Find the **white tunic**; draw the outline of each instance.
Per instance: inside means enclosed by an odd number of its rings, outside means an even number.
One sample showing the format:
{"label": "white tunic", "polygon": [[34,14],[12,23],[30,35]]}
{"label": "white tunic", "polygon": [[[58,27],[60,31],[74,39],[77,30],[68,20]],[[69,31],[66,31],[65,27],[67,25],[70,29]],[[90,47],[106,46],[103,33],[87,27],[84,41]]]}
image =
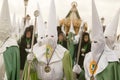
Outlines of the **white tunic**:
{"label": "white tunic", "polygon": [[59,80],[63,79],[64,76],[63,71],[62,59],[63,59],[65,51],[66,51],[66,49],[59,45],[58,45],[55,51],[56,52],[54,52],[49,65],[51,69],[52,70],[48,73],[45,72],[44,69],[47,63],[46,57],[44,53],[45,53],[46,47],[47,46],[44,46],[40,48],[37,46],[36,48],[35,46],[33,51],[38,61],[38,63],[36,67],[37,71],[38,78],[44,80]]}
{"label": "white tunic", "polygon": [[41,63],[37,64],[37,74],[39,79],[46,80],[59,80],[63,79],[63,72],[62,61],[58,61],[60,62],[56,62],[54,63],[49,65],[51,69],[51,71],[47,73],[44,71],[44,69],[46,65],[47,64],[43,64]]}

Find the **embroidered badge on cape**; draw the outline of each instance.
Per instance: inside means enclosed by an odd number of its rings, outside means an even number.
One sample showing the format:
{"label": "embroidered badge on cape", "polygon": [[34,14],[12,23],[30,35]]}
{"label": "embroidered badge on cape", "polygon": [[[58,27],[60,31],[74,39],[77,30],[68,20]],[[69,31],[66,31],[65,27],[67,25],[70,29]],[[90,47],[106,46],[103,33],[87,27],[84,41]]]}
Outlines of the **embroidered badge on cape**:
{"label": "embroidered badge on cape", "polygon": [[89,68],[90,74],[93,74],[91,75],[95,74],[98,67],[96,64],[97,64],[94,60],[90,62],[90,64]]}

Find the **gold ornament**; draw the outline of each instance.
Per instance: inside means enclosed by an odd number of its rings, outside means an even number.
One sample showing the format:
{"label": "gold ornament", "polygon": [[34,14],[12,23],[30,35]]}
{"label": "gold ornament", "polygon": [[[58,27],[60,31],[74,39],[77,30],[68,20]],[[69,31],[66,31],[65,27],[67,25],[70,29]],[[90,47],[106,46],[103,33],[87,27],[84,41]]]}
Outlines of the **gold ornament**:
{"label": "gold ornament", "polygon": [[48,66],[45,66],[44,71],[47,73],[49,73],[51,70],[50,66],[46,65]]}
{"label": "gold ornament", "polygon": [[71,4],[72,6],[76,6],[77,8],[77,2],[73,1]]}
{"label": "gold ornament", "polygon": [[39,11],[37,9],[34,13],[34,16],[37,17],[39,16]]}
{"label": "gold ornament", "polygon": [[96,71],[98,67],[96,64],[97,64],[96,61],[94,61],[94,60],[90,62],[89,70],[92,75],[95,74]]}

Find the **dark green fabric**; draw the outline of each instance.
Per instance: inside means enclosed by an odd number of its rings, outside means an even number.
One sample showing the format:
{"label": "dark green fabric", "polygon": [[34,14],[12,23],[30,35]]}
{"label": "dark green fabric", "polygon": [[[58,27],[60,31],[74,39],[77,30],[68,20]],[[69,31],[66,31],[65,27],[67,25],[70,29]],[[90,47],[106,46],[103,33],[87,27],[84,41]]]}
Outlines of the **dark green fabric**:
{"label": "dark green fabric", "polygon": [[[103,71],[96,76],[96,80],[120,80],[120,63],[116,62],[110,62],[109,64],[104,71]],[[85,72],[83,69],[79,76],[79,80],[86,80],[85,77]]]}
{"label": "dark green fabric", "polygon": [[58,45],[59,44],[63,45],[63,42],[62,41],[58,41]]}
{"label": "dark green fabric", "polygon": [[[96,80],[120,80],[120,63],[116,62],[110,62],[109,64],[104,71],[103,71],[96,76]],[[80,72],[79,80],[85,80],[85,73],[83,69],[81,73]]]}
{"label": "dark green fabric", "polygon": [[100,73],[96,76],[97,80],[120,80],[120,63],[116,62],[110,62],[106,69]]}
{"label": "dark green fabric", "polygon": [[29,44],[30,44],[31,40],[32,39],[26,38],[26,43]]}
{"label": "dark green fabric", "polygon": [[85,77],[85,71],[83,69],[81,72],[78,80],[86,80]]}
{"label": "dark green fabric", "polygon": [[83,49],[85,49],[85,53],[86,52],[88,45],[88,43],[84,45]]}
{"label": "dark green fabric", "polygon": [[[30,80],[38,80],[37,75],[37,71],[34,70],[36,70],[33,65],[33,63],[35,60],[31,63],[30,70]],[[28,66],[30,65],[27,61],[24,68],[23,76],[23,80],[28,80]]]}
{"label": "dark green fabric", "polygon": [[61,41],[56,42],[62,46],[67,49],[67,41],[65,40]]}
{"label": "dark green fabric", "polygon": [[11,46],[13,47],[8,47],[6,51],[4,52],[3,57],[4,55],[5,68],[7,75],[7,79],[10,80],[20,80],[20,59],[19,48],[16,46]]}
{"label": "dark green fabric", "polygon": [[72,65],[72,61],[71,56],[69,53],[69,52],[66,51],[64,55],[64,57],[62,61],[63,62],[63,66],[64,74],[66,78],[66,80],[73,80]]}
{"label": "dark green fabric", "polygon": [[74,60],[73,55],[74,57],[74,53],[75,47],[74,49],[74,44],[73,40],[75,39],[75,35],[71,32],[69,32],[67,42],[67,47],[70,52],[72,59],[72,66],[74,64]]}

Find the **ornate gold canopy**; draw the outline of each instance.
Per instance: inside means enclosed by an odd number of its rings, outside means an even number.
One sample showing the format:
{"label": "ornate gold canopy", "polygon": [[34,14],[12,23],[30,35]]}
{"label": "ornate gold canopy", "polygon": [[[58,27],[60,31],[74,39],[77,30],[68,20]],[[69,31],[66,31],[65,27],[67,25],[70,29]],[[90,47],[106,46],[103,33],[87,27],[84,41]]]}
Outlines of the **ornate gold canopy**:
{"label": "ornate gold canopy", "polygon": [[67,15],[64,19],[60,20],[60,25],[62,26],[63,24],[65,28],[65,32],[68,33],[70,28],[71,22],[73,23],[74,29],[77,35],[79,31],[79,27],[81,26],[82,21],[80,17],[79,13],[77,9],[77,3],[76,2],[72,2],[71,6],[72,4],[72,7],[68,14]]}

